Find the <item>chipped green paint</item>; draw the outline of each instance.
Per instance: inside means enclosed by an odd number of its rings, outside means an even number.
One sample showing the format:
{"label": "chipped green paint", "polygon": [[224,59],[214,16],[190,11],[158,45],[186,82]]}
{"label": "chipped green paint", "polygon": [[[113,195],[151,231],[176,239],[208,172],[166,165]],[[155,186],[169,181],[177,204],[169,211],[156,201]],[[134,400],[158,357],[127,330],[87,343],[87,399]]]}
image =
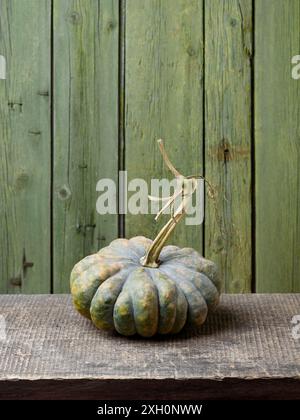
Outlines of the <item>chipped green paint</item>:
{"label": "chipped green paint", "polygon": [[0,293],[50,293],[51,252],[50,247],[50,204],[51,186],[50,91],[51,87],[50,40],[51,0],[0,0],[0,54],[7,58],[6,80],[0,80]]}
{"label": "chipped green paint", "polygon": [[251,201],[251,66],[252,44],[252,0],[232,1],[213,0],[205,2],[205,176],[216,188],[216,199],[206,201],[205,224],[205,256],[219,264],[224,291],[234,293],[251,291],[252,272]]}
{"label": "chipped green paint", "polygon": [[118,32],[118,0],[72,0],[70,1],[54,1],[53,19],[54,23],[54,151],[53,208],[53,267],[54,293],[69,292],[68,278],[71,270],[76,261],[106,245],[118,235],[118,220],[116,215],[99,215],[96,211],[96,201],[99,194],[96,190],[97,181],[102,178],[117,180],[118,162]]}
{"label": "chipped green paint", "polygon": [[208,313],[218,305],[220,284],[215,264],[203,258],[194,249],[171,246],[164,247],[160,255],[160,263],[158,268],[143,267],[140,260],[146,253],[152,241],[144,237],[136,237],[129,239],[116,239],[108,246],[102,249],[96,254],[87,257],[75,265],[70,278],[71,291],[75,308],[83,315],[91,319],[96,327],[109,330],[116,329],[121,335],[132,335],[136,333],[145,337],[151,337],[157,333],[162,334],[177,333],[188,323],[195,326],[203,325]]}
{"label": "chipped green paint", "polygon": [[[76,261],[108,244],[125,230],[126,237],[142,234],[154,238],[160,226],[154,222],[153,215],[127,215],[123,226],[117,215],[101,216],[96,213],[96,183],[101,178],[117,179],[119,166],[128,171],[129,179],[168,176],[156,151],[156,140],[163,137],[171,158],[182,173],[203,173],[217,188],[216,202],[207,199],[205,228],[180,225],[173,236],[173,242],[180,246],[192,246],[219,264],[222,289],[228,292],[247,292],[254,289],[261,292],[300,291],[300,251],[298,164],[300,82],[291,78],[291,57],[299,54],[300,5],[298,0],[225,0],[26,0],[1,0],[0,5],[0,53],[7,61],[6,80],[0,80],[0,293],[18,293],[69,292],[69,272]],[[118,321],[122,330],[129,325],[127,333],[131,335],[133,326],[130,292],[124,287],[116,306],[124,315]],[[163,315],[166,327],[174,315],[171,302]],[[177,295],[177,312],[185,298],[182,292]],[[159,298],[164,301],[167,290],[156,289]],[[182,315],[178,315],[178,326],[185,316],[182,308]],[[256,275],[255,285],[252,268]]]}
{"label": "chipped green paint", "polygon": [[256,161],[255,165],[256,195],[256,288],[257,292],[300,292],[300,168],[299,164],[300,158],[300,81],[292,78],[292,69],[291,60],[293,56],[300,53],[300,2],[296,0],[283,1],[272,0],[256,2],[256,19],[255,94],[255,145]]}
{"label": "chipped green paint", "polygon": [[[126,33],[125,44],[125,165],[128,172],[128,179],[142,178],[149,182],[153,178],[165,178],[170,175],[163,169],[162,159],[157,155],[156,139],[162,138],[177,169],[184,175],[203,173],[202,150],[203,123],[202,119],[203,109],[202,99],[203,75],[203,2],[198,0],[151,0],[145,1],[127,0],[125,10]],[[160,224],[154,221],[153,215],[139,214],[135,215],[127,214],[125,222],[125,233],[127,238],[141,234],[153,238],[160,229]],[[174,231],[173,242],[180,246],[193,246],[196,250],[202,251],[202,230],[200,226],[186,226],[182,224]]]}

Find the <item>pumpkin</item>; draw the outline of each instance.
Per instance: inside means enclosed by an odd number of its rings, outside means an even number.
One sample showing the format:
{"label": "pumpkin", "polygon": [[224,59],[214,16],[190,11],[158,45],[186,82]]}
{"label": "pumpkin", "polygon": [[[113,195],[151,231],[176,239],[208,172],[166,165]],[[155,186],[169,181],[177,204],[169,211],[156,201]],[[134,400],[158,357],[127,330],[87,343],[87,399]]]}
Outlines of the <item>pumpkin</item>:
{"label": "pumpkin", "polygon": [[[191,248],[181,248],[172,245],[164,246],[166,241],[177,224],[185,214],[184,204],[173,215],[157,236],[154,241],[142,236],[138,236],[130,239],[116,239],[98,252],[85,258],[75,265],[71,274],[70,283],[74,306],[82,315],[90,319],[96,327],[106,330],[115,330],[121,334],[127,336],[138,334],[144,337],[150,337],[156,334],[169,334],[178,333],[187,324],[198,327],[203,324],[209,311],[213,310],[219,302],[220,284],[216,265]],[[171,163],[167,160],[169,168]]]}

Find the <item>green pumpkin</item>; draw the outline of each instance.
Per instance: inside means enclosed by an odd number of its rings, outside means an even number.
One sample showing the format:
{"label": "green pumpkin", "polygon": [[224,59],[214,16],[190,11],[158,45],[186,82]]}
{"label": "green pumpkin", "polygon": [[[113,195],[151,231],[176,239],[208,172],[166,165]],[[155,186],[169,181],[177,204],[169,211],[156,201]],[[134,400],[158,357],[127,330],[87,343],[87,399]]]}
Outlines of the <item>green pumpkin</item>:
{"label": "green pumpkin", "polygon": [[84,316],[91,319],[96,327],[107,330],[115,329],[121,334],[127,336],[138,334],[145,337],[151,337],[157,333],[161,334],[178,333],[187,324],[198,327],[203,324],[209,311],[213,310],[218,303],[220,287],[216,265],[212,262],[204,258],[192,248],[180,248],[176,246],[165,246],[160,250],[158,264],[143,265],[143,259],[153,244],[153,240],[140,236],[131,239],[117,239],[97,253],[89,256],[76,264],[71,274],[71,291],[76,309]]}
{"label": "green pumpkin", "polygon": [[[75,265],[71,274],[71,291],[76,309],[83,315],[92,320],[96,327],[108,330],[116,329],[119,333],[128,336],[136,334],[146,337],[150,337],[156,334],[169,334],[178,333],[187,324],[198,327],[203,324],[209,311],[215,308],[219,300],[220,285],[216,265],[212,262],[204,258],[192,248],[180,248],[176,246],[164,246],[173,230],[186,213],[186,206],[196,188],[196,180],[199,176],[184,177],[174,167],[167,156],[162,141],[158,140],[159,147],[166,165],[180,182],[180,189],[171,197],[167,198],[167,202],[157,215],[156,220],[168,206],[173,207],[172,216],[153,241],[142,236],[135,237],[130,239],[117,239],[97,253],[87,257]],[[180,205],[174,211],[174,202],[181,195]]]}

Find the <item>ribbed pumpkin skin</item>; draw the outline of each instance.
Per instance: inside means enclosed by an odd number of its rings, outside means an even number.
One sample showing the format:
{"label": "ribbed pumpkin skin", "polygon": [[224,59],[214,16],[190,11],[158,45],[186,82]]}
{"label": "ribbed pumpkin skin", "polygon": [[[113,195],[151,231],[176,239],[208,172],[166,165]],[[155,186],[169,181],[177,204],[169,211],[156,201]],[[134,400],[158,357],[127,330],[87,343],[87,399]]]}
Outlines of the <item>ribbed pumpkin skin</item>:
{"label": "ribbed pumpkin skin", "polygon": [[205,321],[208,311],[215,308],[219,300],[219,283],[216,265],[212,262],[202,257],[192,248],[179,248],[175,246],[165,246],[160,255],[160,264],[158,268],[143,267],[140,262],[140,258],[144,256],[152,243],[150,239],[141,236],[130,239],[116,239],[108,246],[102,249],[98,253],[88,256],[75,265],[72,271],[70,282],[74,305],[81,314],[91,319],[98,329],[116,329],[119,333],[127,336],[137,334],[148,338],[158,333],[163,334],[179,332],[187,322],[198,327]]}

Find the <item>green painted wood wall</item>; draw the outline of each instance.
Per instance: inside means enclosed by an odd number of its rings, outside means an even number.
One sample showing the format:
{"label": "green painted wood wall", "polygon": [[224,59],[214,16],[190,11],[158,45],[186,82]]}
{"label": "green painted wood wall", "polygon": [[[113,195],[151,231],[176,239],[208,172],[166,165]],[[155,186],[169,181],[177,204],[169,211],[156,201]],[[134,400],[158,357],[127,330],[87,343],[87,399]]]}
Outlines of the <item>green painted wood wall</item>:
{"label": "green painted wood wall", "polygon": [[179,170],[186,174],[203,173],[216,189],[216,200],[206,200],[204,226],[179,226],[172,240],[182,246],[192,246],[219,263],[225,292],[300,292],[300,81],[292,77],[292,57],[300,54],[300,0],[0,0],[0,53],[7,61],[7,80],[0,80],[0,293],[27,293],[68,292],[69,273],[75,262],[105,245],[119,235],[127,237],[140,234],[153,237],[161,225],[153,221],[153,215],[99,215],[96,211],[96,183],[101,178],[110,178],[118,182],[118,170],[128,170],[128,179],[139,178],[149,179],[169,177],[157,150],[156,139],[163,137],[171,158]]}

